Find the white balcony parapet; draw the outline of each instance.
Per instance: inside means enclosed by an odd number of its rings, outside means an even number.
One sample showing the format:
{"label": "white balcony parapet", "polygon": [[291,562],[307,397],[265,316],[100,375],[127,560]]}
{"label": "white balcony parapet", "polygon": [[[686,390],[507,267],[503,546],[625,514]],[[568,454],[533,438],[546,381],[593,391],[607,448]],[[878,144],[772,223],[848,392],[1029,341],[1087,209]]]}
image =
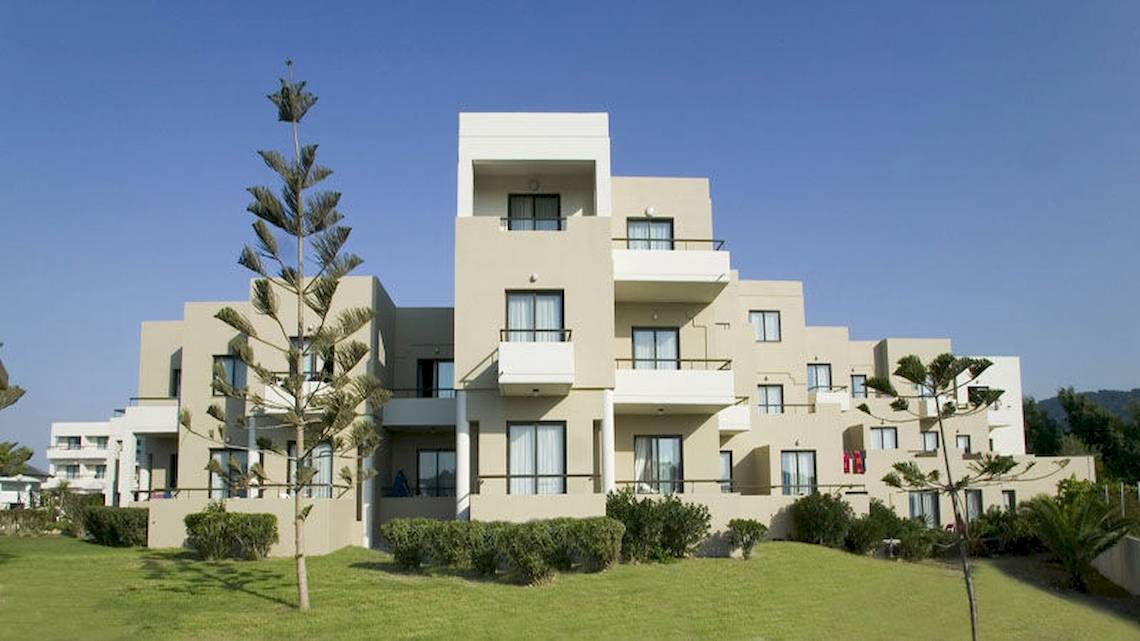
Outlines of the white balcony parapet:
{"label": "white balcony parapet", "polygon": [[662,413],[685,414],[712,414],[734,405],[737,400],[734,394],[734,377],[731,369],[619,369],[615,373],[615,385],[614,398],[615,412],[621,414],[651,414]]}
{"label": "white balcony parapet", "polygon": [[568,393],[574,382],[575,363],[573,342],[511,342],[499,343],[498,380],[501,395],[552,396],[560,396]]}
{"label": "white balcony parapet", "polygon": [[[294,402],[293,396],[287,392],[283,386],[277,385],[272,385],[265,388],[264,393],[264,397],[266,404],[263,411],[267,414],[282,414],[286,411],[279,406],[292,406]],[[327,385],[320,381],[305,381],[302,388],[303,394],[307,397],[315,393],[321,392]]]}
{"label": "white balcony parapet", "polygon": [[817,389],[809,392],[809,401],[817,406],[822,405],[837,405],[842,412],[846,412],[850,410],[850,404],[851,398],[846,388],[833,388],[831,389]]}
{"label": "white balcony parapet", "polygon": [[657,250],[614,248],[612,252],[614,266],[615,300],[637,302],[710,302],[723,290],[730,278],[730,252],[710,249],[672,250]]}
{"label": "white balcony parapet", "polygon": [[746,403],[738,403],[721,410],[717,413],[719,431],[722,433],[739,433],[751,430],[751,407]]}
{"label": "white balcony parapet", "polygon": [[50,460],[84,460],[93,459],[100,460],[108,458],[110,455],[109,449],[101,449],[93,447],[72,448],[60,447],[48,447],[46,453],[46,457]]}
{"label": "white balcony parapet", "polygon": [[454,426],[456,418],[456,398],[452,397],[405,398],[392,398],[383,406],[382,423],[386,426],[430,427],[441,426]]}

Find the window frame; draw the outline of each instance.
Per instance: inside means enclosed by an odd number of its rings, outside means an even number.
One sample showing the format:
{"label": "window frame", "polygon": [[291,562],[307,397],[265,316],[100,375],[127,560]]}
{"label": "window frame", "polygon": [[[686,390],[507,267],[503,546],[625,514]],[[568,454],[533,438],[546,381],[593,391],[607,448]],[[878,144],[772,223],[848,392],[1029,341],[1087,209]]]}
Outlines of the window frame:
{"label": "window frame", "polygon": [[[504,293],[504,322],[503,326],[506,330],[505,337],[508,342],[567,342],[566,317],[565,289],[507,289]],[[555,295],[559,295],[559,317],[561,327],[556,329],[538,329],[533,326],[537,324],[537,295]],[[531,300],[531,309],[532,327],[515,329],[510,328],[510,299],[512,295],[528,295]],[[539,332],[550,333],[557,332],[558,341],[537,341]],[[511,335],[515,333],[530,333],[530,340],[514,340]]]}
{"label": "window frame", "polygon": [[1016,510],[1017,506],[1017,495],[1016,490],[1010,489],[1003,489],[1001,492],[1003,508],[1010,511]]}
{"label": "window frame", "polygon": [[[511,482],[515,479],[527,479],[534,482],[534,492],[525,494],[513,494],[518,496],[563,495],[568,493],[567,475],[568,477],[567,421],[523,421],[508,421],[506,432],[506,468],[507,472],[506,485],[506,495],[512,495],[511,488]],[[558,475],[543,474],[523,475],[514,475],[511,471],[511,427],[534,427],[536,434],[534,441],[533,457],[533,467],[536,471],[538,467],[538,449],[537,426],[560,426],[562,439],[562,458],[561,465],[562,473]],[[538,481],[542,478],[558,478],[561,482],[561,492],[539,492]]]}
{"label": "window frame", "polygon": [[[749,310],[749,322],[753,328],[754,342],[767,343],[777,343],[782,342],[782,316],[780,310],[774,310],[758,309],[756,310]],[[774,314],[776,319],[776,329],[775,333],[776,337],[773,339],[767,339],[767,323],[765,319],[767,314]],[[758,327],[753,320],[754,316],[760,316],[762,327]],[[759,332],[759,337],[756,336]]]}
{"label": "window frame", "polygon": [[[920,451],[925,452],[937,452],[941,447],[940,436],[938,431],[932,429],[930,430],[920,430]],[[934,448],[927,448],[927,435],[932,435],[934,440]]]}
{"label": "window frame", "polygon": [[[673,326],[633,326],[630,331],[631,359],[632,369],[655,370],[659,369],[668,371],[681,370],[681,357],[680,328]],[[636,357],[636,336],[638,332],[652,332],[654,337],[653,344],[653,350],[652,367],[639,367],[637,363],[651,360]],[[675,359],[662,359],[658,357],[658,349],[657,334],[671,331],[674,335],[677,355]],[[662,363],[673,362],[674,368],[663,368],[658,366]]]}
{"label": "window frame", "polygon": [[[805,372],[807,373],[807,389],[808,393],[816,392],[821,389],[825,391],[829,391],[834,388],[833,368],[831,362],[815,362],[806,364]],[[828,375],[828,386],[822,386],[818,385],[811,386],[811,377],[810,373],[813,368],[822,368],[826,368]],[[818,374],[816,378],[818,382]]]}
{"label": "window frame", "polygon": [[[507,193],[507,231],[561,231],[565,229],[562,213],[561,193]],[[557,204],[557,215],[554,219],[544,218],[538,218],[535,214],[537,210],[537,198],[554,198]],[[531,217],[516,217],[511,215],[511,205],[514,198],[529,198],[532,202]],[[553,220],[556,224],[556,229],[538,229],[535,223],[540,220],[544,221]],[[530,228],[514,226],[515,222],[529,221]]]}
{"label": "window frame", "polygon": [[[674,218],[626,218],[626,248],[631,250],[650,251],[672,251],[676,249],[675,224]],[[644,238],[633,236],[630,226],[635,223],[649,223],[650,237]],[[667,239],[652,239],[652,225],[657,224],[667,224],[669,228],[669,235]],[[652,247],[654,242],[661,243],[669,243],[667,248]],[[641,243],[648,243],[648,247],[633,247],[634,242]]]}
{"label": "window frame", "polygon": [[732,450],[719,450],[719,460],[723,465],[724,456],[728,455],[728,468],[729,474],[727,478],[721,478],[721,493],[732,493],[734,490],[734,456]]}
{"label": "window frame", "polygon": [[[784,391],[784,384],[761,383],[757,385],[757,396],[758,402],[757,404],[758,412],[763,415],[785,414]],[[771,388],[778,388],[780,391],[780,401],[778,405],[772,405],[769,401],[769,394],[765,391],[765,404],[759,404],[759,390],[762,388],[766,389]],[[769,411],[773,407],[778,408],[778,411]]]}
{"label": "window frame", "polygon": [[[956,434],[955,443],[956,441],[956,447],[964,453],[962,454],[973,454],[972,445],[972,439],[970,434]],[[962,448],[962,442],[965,439],[966,448]]]}
{"label": "window frame", "polygon": [[[329,453],[328,458],[330,483],[329,487],[315,487],[310,485],[304,489],[304,499],[334,498],[333,493],[336,477],[336,452],[331,442],[321,441],[316,445],[325,444],[329,445]],[[293,485],[298,467],[297,459],[300,454],[297,450],[297,444],[295,440],[287,440],[286,445],[286,491],[289,496],[293,495]],[[314,456],[316,453],[315,446],[309,456]]]}
{"label": "window frame", "polygon": [[[675,494],[684,494],[684,438],[682,434],[634,434],[634,482],[635,494],[645,494],[665,496]],[[655,474],[659,467],[660,458],[658,452],[657,441],[671,439],[677,440],[678,462],[678,478],[674,480],[662,480]],[[637,444],[638,439],[647,439],[651,439],[652,445],[651,450],[651,463],[650,468],[653,472],[650,479],[642,480],[637,478],[636,460]],[[668,492],[661,492],[660,488],[664,483],[673,486],[672,491]],[[646,492],[639,489],[643,484],[653,487],[655,491]]]}
{"label": "window frame", "polygon": [[[455,398],[454,363],[454,358],[422,358],[417,360],[417,385],[416,394],[418,398]],[[445,388],[440,386],[439,363],[452,363],[452,377],[451,386]],[[430,365],[431,387],[425,387],[424,367]]]}
{"label": "window frame", "polygon": [[[217,474],[211,470],[208,474],[207,493],[210,500],[218,499],[239,498],[245,498],[249,496],[249,492],[251,488],[230,488],[234,483],[227,478],[225,486],[216,490],[214,487],[214,479]],[[222,468],[228,471],[229,457],[235,453],[244,454],[246,459],[245,464],[245,470],[248,471],[249,467],[249,452],[240,448],[226,447],[208,448],[208,460],[212,460],[216,452],[227,452],[226,465]],[[222,496],[216,496],[216,492],[221,492]]]}
{"label": "window frame", "polygon": [[[873,426],[870,428],[871,434],[871,442],[874,447],[875,443],[877,432],[880,436],[879,441],[879,446],[870,448],[877,450],[898,450],[898,430],[896,426]],[[880,435],[889,431],[893,434],[893,447],[888,448],[882,446],[884,441]]]}
{"label": "window frame", "polygon": [[[445,490],[439,482],[440,470],[439,460],[442,453],[451,453],[455,467],[453,470],[453,479],[456,479],[458,463],[456,456],[456,452],[454,448],[437,448],[417,448],[416,453],[416,481],[415,496],[420,497],[456,497],[458,488],[457,481],[453,480],[453,483],[450,489],[451,493],[440,493]],[[436,470],[434,486],[436,489],[436,493],[423,493],[421,489],[421,482],[423,479],[421,472],[421,456],[429,453],[435,455],[436,463]]]}
{"label": "window frame", "polygon": [[[869,377],[865,374],[851,374],[850,379],[850,390],[852,398],[857,398],[868,399],[868,390],[866,383]],[[856,379],[862,379],[861,388],[861,393],[857,393]]]}
{"label": "window frame", "polygon": [[[972,522],[984,513],[984,496],[981,489],[975,488],[968,488],[964,490],[964,500],[965,514],[967,522]],[[971,497],[976,497],[976,510],[971,515]]]}
{"label": "window frame", "polygon": [[[909,519],[916,520],[921,518],[926,525],[932,529],[941,529],[940,499],[938,492],[926,490],[908,492],[908,497]],[[928,513],[923,509],[920,513],[916,514],[914,509],[915,505],[915,496],[930,497],[930,503],[932,512]],[[919,503],[920,507],[925,508],[925,506],[921,500]]]}
{"label": "window frame", "polygon": [[214,389],[212,377],[214,366],[220,359],[229,359],[233,361],[233,365],[230,370],[230,381],[226,381],[236,389],[245,389],[247,384],[245,373],[242,376],[243,385],[239,387],[237,383],[239,366],[244,369],[245,363],[235,354],[230,353],[226,354],[216,354],[212,355],[210,385],[212,397],[225,397],[225,395],[218,390]]}
{"label": "window frame", "polygon": [[[819,463],[817,450],[811,449],[782,449],[780,453],[781,464],[780,468],[782,496],[807,496],[818,492],[819,483],[818,468]],[[783,481],[784,472],[783,461],[785,454],[796,454],[794,458],[796,467],[794,476],[797,480],[803,476],[800,472],[800,454],[810,453],[812,461],[812,478],[814,482],[806,486],[808,491],[804,491],[805,485],[798,483],[792,486],[786,485]]]}

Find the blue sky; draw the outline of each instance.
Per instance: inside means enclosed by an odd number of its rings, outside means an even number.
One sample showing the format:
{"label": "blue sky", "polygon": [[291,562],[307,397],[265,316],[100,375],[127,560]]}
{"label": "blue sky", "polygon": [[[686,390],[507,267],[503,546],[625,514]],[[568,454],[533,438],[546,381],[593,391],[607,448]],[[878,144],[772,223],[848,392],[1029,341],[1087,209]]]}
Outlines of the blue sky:
{"label": "blue sky", "polygon": [[339,3],[332,9],[313,3],[5,3],[0,9],[0,237],[4,290],[0,300],[0,356],[29,395],[0,416],[0,439],[16,439],[43,450],[51,420],[100,420],[135,393],[139,322],[180,317],[182,301],[236,299],[245,295],[247,276],[234,262],[249,225],[244,187],[271,180],[253,151],[287,146],[287,135],[266,99],[289,56],[321,100],[308,119],[304,136],[320,144],[354,233],[351,245],[403,306],[452,304],[452,250],[457,112],[485,110],[610,111],[615,175],[711,176],[716,235],[727,240],[743,277],[804,280],[809,323],[849,325],[853,337],[951,336],[958,352],[1022,355],[1026,392],[1047,397],[1064,384],[1082,389],[1140,387],[1140,251],[1140,82],[1140,3],[1023,3],[596,3]]}

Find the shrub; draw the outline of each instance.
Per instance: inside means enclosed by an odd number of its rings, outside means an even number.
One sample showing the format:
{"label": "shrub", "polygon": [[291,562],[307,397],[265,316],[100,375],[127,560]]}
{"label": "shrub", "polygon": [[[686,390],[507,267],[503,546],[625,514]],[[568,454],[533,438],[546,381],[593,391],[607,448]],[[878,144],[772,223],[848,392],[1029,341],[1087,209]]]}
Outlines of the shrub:
{"label": "shrub", "polygon": [[145,546],[147,541],[148,521],[148,510],[144,508],[89,506],[83,511],[83,528],[96,544],[118,547]]}
{"label": "shrub", "polygon": [[755,545],[765,537],[768,531],[768,527],[756,520],[744,519],[731,519],[727,525],[729,543],[735,548],[740,548],[744,559],[750,559]]}
{"label": "shrub", "polygon": [[503,545],[500,539],[505,531],[514,526],[501,522],[469,522],[469,540],[472,545],[470,555],[472,568],[480,574],[487,576],[495,576],[502,559],[501,549]]}
{"label": "shrub", "polygon": [[264,513],[231,513],[226,511],[223,502],[209,504],[202,512],[187,515],[184,519],[187,532],[187,544],[205,559],[231,558],[241,560],[253,560],[266,558],[272,545],[279,540],[276,515]]}
{"label": "shrub", "polygon": [[918,561],[931,557],[934,551],[936,531],[928,528],[921,522],[914,520],[907,520],[904,524],[898,536],[899,542],[898,552],[900,557],[908,561]]}
{"label": "shrub", "polygon": [[1072,587],[1084,593],[1088,587],[1088,577],[1096,575],[1092,565],[1093,560],[1125,537],[1133,524],[1131,520],[1119,515],[1116,507],[1092,492],[1064,492],[1058,497],[1040,496],[1024,503],[1021,508],[1034,527],[1044,545],[1067,572]]}
{"label": "shrub", "polygon": [[0,535],[33,536],[38,536],[46,534],[52,531],[55,525],[53,511],[46,508],[37,508],[35,509],[14,509],[0,510]]}
{"label": "shrub", "polygon": [[656,508],[662,512],[663,526],[661,540],[661,546],[667,554],[675,558],[682,558],[690,555],[709,536],[711,517],[708,507],[702,504],[687,503],[672,495],[658,501]]}
{"label": "shrub", "polygon": [[502,531],[499,540],[502,544],[502,552],[505,559],[508,571],[514,580],[525,585],[533,585],[550,580],[553,575],[553,568],[549,562],[554,544],[551,534],[551,528],[548,523],[538,521],[514,525]]}
{"label": "shrub", "polygon": [[578,535],[576,539],[578,560],[582,569],[588,572],[598,572],[606,569],[619,561],[625,526],[619,521],[605,516],[578,520],[577,525]]}
{"label": "shrub", "polygon": [[971,554],[978,556],[1011,555],[1024,555],[1041,550],[1043,546],[1032,525],[1023,513],[993,506],[969,524]]}
{"label": "shrub", "polygon": [[441,521],[422,518],[408,518],[404,519],[394,519],[381,526],[381,534],[391,547],[393,556],[397,564],[408,569],[417,569],[430,555],[432,540],[432,529]]}
{"label": "shrub", "polygon": [[877,499],[871,499],[869,506],[869,510],[866,518],[875,524],[875,527],[879,528],[883,534],[883,538],[898,538],[905,526],[904,519],[898,516],[892,509],[888,507],[881,501]]}
{"label": "shrub", "polygon": [[886,535],[885,530],[882,523],[867,515],[856,519],[851,522],[850,527],[844,539],[844,547],[847,551],[861,555],[866,555],[878,549]]}
{"label": "shrub", "polygon": [[841,547],[854,518],[851,506],[837,496],[817,493],[805,496],[791,505],[793,525],[793,535],[795,540],[832,547]]}
{"label": "shrub", "polygon": [[434,563],[443,566],[462,568],[471,567],[473,547],[473,524],[467,521],[436,521],[426,527],[423,536],[427,536],[427,542],[430,547],[430,557]]}
{"label": "shrub", "polygon": [[578,524],[580,519],[568,518],[556,518],[549,520],[532,522],[538,527],[545,527],[550,540],[550,546],[547,551],[547,562],[555,569],[561,571],[571,571],[578,556],[578,540],[582,533]]}
{"label": "shrub", "polygon": [[661,544],[662,533],[664,528],[663,512],[654,508],[657,502],[649,498],[638,499],[631,488],[627,487],[607,495],[606,515],[620,522],[624,525],[621,548],[621,556],[625,561],[641,562],[653,559],[660,559],[666,556]]}

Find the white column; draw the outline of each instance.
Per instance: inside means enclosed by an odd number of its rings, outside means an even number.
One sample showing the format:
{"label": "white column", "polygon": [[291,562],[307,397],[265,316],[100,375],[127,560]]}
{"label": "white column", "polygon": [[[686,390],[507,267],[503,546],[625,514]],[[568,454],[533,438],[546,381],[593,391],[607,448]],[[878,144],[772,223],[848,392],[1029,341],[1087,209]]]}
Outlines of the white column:
{"label": "white column", "polygon": [[[257,464],[261,463],[261,456],[260,451],[257,445],[257,418],[252,416],[248,418],[247,429],[247,471]],[[250,490],[247,494],[252,498],[257,497],[256,487],[260,482],[251,477],[250,482]]]}
{"label": "white column", "polygon": [[470,520],[470,514],[470,427],[467,418],[467,402],[466,391],[459,389],[456,393],[456,424],[455,428],[456,440],[456,518],[462,520]]}
{"label": "white column", "polygon": [[128,506],[134,498],[134,492],[137,488],[136,461],[136,435],[131,431],[125,431],[122,435],[122,448],[119,459],[119,506]]}
{"label": "white column", "polygon": [[601,463],[602,491],[607,494],[615,489],[615,465],[614,454],[615,446],[613,390],[607,389],[603,391],[603,408],[601,430]]}
{"label": "white column", "polygon": [[[373,508],[372,504],[374,488],[374,477],[369,477],[362,483],[362,519],[363,523],[362,542],[362,546],[366,548],[371,548],[371,534],[373,530]],[[362,466],[361,470],[366,470],[370,469],[374,462],[366,461]]]}

